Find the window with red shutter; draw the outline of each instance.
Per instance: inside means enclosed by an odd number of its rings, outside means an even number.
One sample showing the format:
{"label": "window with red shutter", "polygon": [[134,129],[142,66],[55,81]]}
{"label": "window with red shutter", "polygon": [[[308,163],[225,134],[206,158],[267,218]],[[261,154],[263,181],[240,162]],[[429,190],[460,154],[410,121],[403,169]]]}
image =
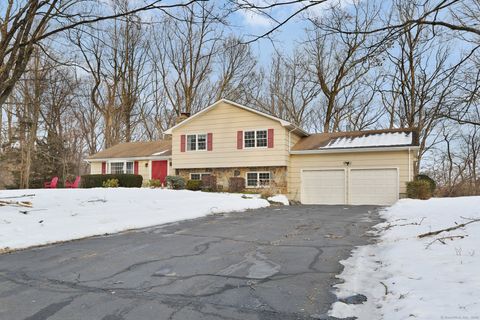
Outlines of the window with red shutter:
{"label": "window with red shutter", "polygon": [[140,162],[136,161],[134,163],[134,174],[137,175],[138,175],[139,167],[139,163]]}
{"label": "window with red shutter", "polygon": [[180,151],[183,152],[185,152],[186,138],[186,136],[185,135],[181,135],[180,147]]}
{"label": "window with red shutter", "polygon": [[268,129],[268,148],[273,148],[274,146],[274,129]]}
{"label": "window with red shutter", "polygon": [[207,136],[207,149],[208,151],[212,151],[213,149],[213,135],[212,133],[208,133]]}
{"label": "window with red shutter", "polygon": [[243,131],[237,131],[237,149],[243,149]]}
{"label": "window with red shutter", "polygon": [[102,162],[102,174],[106,174],[106,162]]}

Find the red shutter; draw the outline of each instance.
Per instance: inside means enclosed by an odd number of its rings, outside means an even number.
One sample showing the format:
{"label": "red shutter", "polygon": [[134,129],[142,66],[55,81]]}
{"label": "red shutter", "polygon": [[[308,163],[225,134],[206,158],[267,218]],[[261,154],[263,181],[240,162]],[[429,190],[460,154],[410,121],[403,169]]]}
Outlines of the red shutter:
{"label": "red shutter", "polygon": [[237,131],[237,149],[243,149],[243,131]]}
{"label": "red shutter", "polygon": [[274,146],[274,129],[268,129],[268,148],[273,148]]}
{"label": "red shutter", "polygon": [[181,135],[180,148],[180,150],[181,152],[185,152],[186,141],[186,137],[185,135]]}
{"label": "red shutter", "polygon": [[139,164],[138,161],[134,161],[134,174],[137,175],[138,175],[139,168]]}
{"label": "red shutter", "polygon": [[106,162],[102,162],[102,174],[106,174]]}
{"label": "red shutter", "polygon": [[208,133],[207,136],[207,149],[208,151],[212,151],[213,147],[213,135],[212,133]]}

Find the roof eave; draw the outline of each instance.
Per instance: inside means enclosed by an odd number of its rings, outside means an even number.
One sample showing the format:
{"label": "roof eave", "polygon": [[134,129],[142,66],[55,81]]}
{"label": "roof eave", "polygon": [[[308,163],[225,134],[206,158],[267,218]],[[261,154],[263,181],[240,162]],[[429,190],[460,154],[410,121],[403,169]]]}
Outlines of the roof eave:
{"label": "roof eave", "polygon": [[290,130],[292,132],[294,132],[298,134],[304,136],[302,137],[306,137],[310,136],[310,134],[299,127],[296,126],[290,123],[286,128]]}
{"label": "roof eave", "polygon": [[185,124],[195,118],[211,109],[220,103],[223,102],[240,108],[260,115],[268,118],[272,120],[277,121],[284,127],[290,127],[294,128],[299,131],[303,135],[308,136],[309,134],[302,129],[285,120],[276,117],[257,110],[251,108],[232,101],[227,99],[222,98],[212,104],[206,108],[170,128],[164,131],[164,134],[172,134],[173,130]]}
{"label": "roof eave", "polygon": [[337,153],[341,153],[364,152],[370,152],[389,151],[412,150],[417,150],[421,147],[412,145],[410,146],[380,146],[376,147],[350,148],[333,148],[309,150],[294,150],[290,151],[290,154],[318,154]]}
{"label": "roof eave", "polygon": [[155,156],[151,155],[153,156],[132,157],[119,157],[99,158],[88,158],[84,159],[84,161],[89,162],[99,162],[115,160],[125,160],[123,161],[137,160],[141,161],[142,160],[167,160],[171,159],[171,155],[165,156]]}

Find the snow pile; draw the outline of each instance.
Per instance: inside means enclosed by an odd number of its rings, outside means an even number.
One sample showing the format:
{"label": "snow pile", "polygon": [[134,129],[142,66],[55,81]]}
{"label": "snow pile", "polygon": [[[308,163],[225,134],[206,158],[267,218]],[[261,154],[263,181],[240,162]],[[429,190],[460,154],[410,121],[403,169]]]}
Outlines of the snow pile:
{"label": "snow pile", "polygon": [[0,251],[10,248],[15,249],[109,233],[113,233],[135,228],[139,228],[204,216],[213,213],[239,211],[264,207],[269,205],[267,201],[262,199],[245,199],[239,194],[211,193],[157,189],[115,188],[109,189],[100,188],[96,189],[60,189],[18,190],[0,191],[0,198],[12,197],[27,194],[34,194],[36,196],[11,199],[9,200],[28,201],[33,202],[33,208],[6,206],[0,207]]}
{"label": "snow pile", "polygon": [[408,145],[412,144],[412,132],[392,132],[390,133],[369,134],[364,136],[352,137],[347,137],[337,138],[333,140],[320,149],[339,148],[347,148],[366,147],[389,146],[397,146]]}
{"label": "snow pile", "polygon": [[356,248],[352,257],[342,262],[346,268],[339,277],[346,283],[336,285],[338,298],[342,299],[358,294],[364,294],[368,300],[363,304],[352,305],[337,301],[329,312],[331,316],[341,318],[356,316],[360,319],[478,319],[480,315],[480,222],[473,222],[462,228],[418,239],[418,235],[451,227],[480,218],[480,197],[431,199],[426,201],[414,200],[401,200],[381,214],[387,221],[376,226],[381,239],[377,244]]}
{"label": "snow pile", "polygon": [[282,195],[277,195],[269,197],[268,196],[267,200],[272,202],[284,204],[282,205],[289,205],[289,201],[287,197],[288,196]]}

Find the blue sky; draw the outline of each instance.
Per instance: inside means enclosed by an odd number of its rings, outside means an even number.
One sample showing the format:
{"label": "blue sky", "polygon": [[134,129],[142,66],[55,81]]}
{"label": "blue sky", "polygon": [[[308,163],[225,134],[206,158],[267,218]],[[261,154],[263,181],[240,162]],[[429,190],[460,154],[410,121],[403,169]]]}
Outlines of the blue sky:
{"label": "blue sky", "polygon": [[[258,56],[260,64],[264,65],[270,63],[270,58],[275,51],[275,47],[279,50],[286,53],[291,53],[302,39],[304,34],[304,29],[308,26],[308,22],[301,16],[297,16],[284,25],[269,38],[261,39],[251,44],[252,48]],[[236,12],[231,18],[232,28],[233,33],[243,36],[245,40],[250,40],[265,33],[276,25],[268,18],[254,13],[253,12]],[[283,6],[279,9],[275,10],[274,14],[276,18],[282,20],[292,13],[295,8],[291,6]]]}

